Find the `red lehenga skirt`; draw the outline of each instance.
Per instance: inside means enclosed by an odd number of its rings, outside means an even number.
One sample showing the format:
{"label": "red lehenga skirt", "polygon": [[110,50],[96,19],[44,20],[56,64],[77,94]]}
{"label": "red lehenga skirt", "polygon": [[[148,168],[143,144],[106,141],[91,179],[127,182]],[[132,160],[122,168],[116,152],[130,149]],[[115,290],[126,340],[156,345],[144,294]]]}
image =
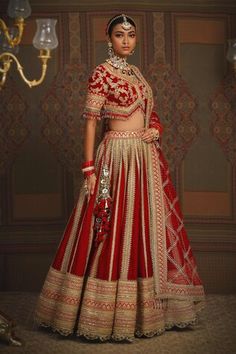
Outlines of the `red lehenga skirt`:
{"label": "red lehenga skirt", "polygon": [[[174,326],[184,327],[195,324],[198,312],[204,305],[204,291],[196,268],[196,264],[187,237],[177,197],[169,175],[168,167],[159,148],[155,143],[147,144],[141,140],[142,129],[134,132],[127,132],[108,131],[99,146],[96,159],[97,182],[94,195],[88,200],[85,188],[81,188],[80,196],[71,216],[46,279],[38,301],[35,317],[37,323],[43,326],[49,326],[63,335],[76,334],[92,339],[106,340],[111,338],[116,340],[131,339],[135,336],[152,336]],[[95,231],[95,217],[94,212],[104,179],[103,172],[104,163],[108,166],[110,195],[112,199],[109,232],[99,239]]]}

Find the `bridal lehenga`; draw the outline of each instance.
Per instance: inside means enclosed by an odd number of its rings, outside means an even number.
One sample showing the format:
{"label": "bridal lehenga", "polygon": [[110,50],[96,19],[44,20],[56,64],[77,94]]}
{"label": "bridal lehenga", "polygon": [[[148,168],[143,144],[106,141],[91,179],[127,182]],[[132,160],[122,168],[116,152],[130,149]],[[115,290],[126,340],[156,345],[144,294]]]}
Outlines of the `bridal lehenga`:
{"label": "bridal lehenga", "polygon": [[[180,328],[194,325],[197,320],[197,313],[204,305],[204,292],[184,226],[178,199],[170,177],[169,170],[158,141],[148,144],[141,139],[143,129],[133,131],[107,131],[98,148],[95,163],[97,179],[94,193],[89,199],[86,193],[86,189],[82,186],[78,200],[71,215],[40,295],[36,310],[35,318],[38,324],[50,327],[63,335],[75,334],[91,339],[109,340],[107,339],[121,340],[144,336],[151,337],[175,326]],[[134,109],[143,109],[146,127],[161,127],[157,116],[152,110],[153,105],[151,89],[138,70],[134,67],[135,76],[139,79],[137,83],[128,82],[110,71],[108,65],[104,64],[97,67],[91,79],[85,111],[86,118],[98,119],[102,106],[104,115],[110,113],[114,120],[116,113],[119,120],[128,109],[123,105],[115,103],[116,96],[111,94],[116,83],[133,86],[139,93],[135,102],[131,103]],[[110,201],[108,208],[104,208],[104,213],[96,214],[98,202],[107,202],[108,196]],[[101,89],[100,80],[106,80],[105,90],[109,92],[106,96]],[[102,232],[98,233],[97,222],[104,226]]]}

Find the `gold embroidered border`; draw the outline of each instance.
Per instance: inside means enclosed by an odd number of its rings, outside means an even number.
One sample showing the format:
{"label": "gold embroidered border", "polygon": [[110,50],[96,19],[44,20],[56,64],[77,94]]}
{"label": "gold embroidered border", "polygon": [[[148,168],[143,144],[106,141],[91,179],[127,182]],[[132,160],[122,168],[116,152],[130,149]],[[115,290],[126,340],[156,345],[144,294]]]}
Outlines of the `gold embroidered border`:
{"label": "gold embroidered border", "polygon": [[111,282],[92,278],[89,278],[84,296],[77,334],[92,338],[108,339],[112,337],[116,339],[128,338],[132,338],[135,334],[139,336],[144,335],[149,336],[163,332],[166,328],[170,328],[175,325],[183,327],[196,321],[196,313],[200,308],[192,298],[182,300],[174,299],[157,299],[154,292],[153,278],[139,279],[136,281],[124,281],[120,280]]}
{"label": "gold embroidered border", "polygon": [[73,332],[76,319],[81,298],[81,294],[83,283],[83,278],[74,275],[69,273],[65,273],[58,271],[53,268],[50,268],[36,307],[35,319],[39,324],[46,325],[58,330],[61,333],[66,335]]}
{"label": "gold embroidered border", "polygon": [[[160,161],[159,163],[158,152],[152,143],[152,161],[150,161],[150,166],[154,167],[150,175],[155,177],[153,181],[151,178],[150,183],[155,183],[149,187],[154,191],[155,201],[152,202],[155,207],[151,210],[154,212],[153,218],[157,221],[157,237],[153,239],[152,253],[153,252],[152,258],[154,270],[154,278],[156,293],[159,298],[186,298],[189,296],[204,300],[204,291],[203,286],[199,285],[198,286],[191,284],[175,284],[168,281],[167,274],[167,260],[168,262],[166,243],[166,225],[168,227],[168,218],[170,211],[173,212],[174,204],[177,200],[174,201],[171,210],[171,206],[166,207],[167,202],[165,194],[163,194],[165,181],[161,181]],[[176,264],[177,270],[181,273],[180,267]],[[179,227],[183,227],[182,220]],[[174,229],[173,232],[177,233]]]}
{"label": "gold embroidered border", "polygon": [[142,127],[141,129],[133,131],[115,131],[111,130],[107,132],[106,131],[106,136],[113,139],[114,138],[141,138],[145,130]]}
{"label": "gold embroidered border", "polygon": [[[143,245],[144,260],[145,266],[145,276],[148,277],[148,264],[147,253],[146,234],[146,222],[147,222],[145,218],[145,207],[143,207],[141,209],[141,222],[142,228],[141,233]],[[139,167],[140,169],[140,182],[143,187],[144,185],[144,180],[143,176],[144,174],[147,170],[147,166],[148,160],[146,156],[145,161],[144,163],[143,161],[143,157],[140,157],[142,158],[137,161],[139,161],[141,166]],[[141,193],[141,202],[143,206],[144,206],[144,191],[142,188]],[[148,179],[148,174],[146,174],[146,178]]]}
{"label": "gold embroidered border", "polygon": [[[114,223],[113,232],[111,236],[112,237],[112,241],[111,254],[109,268],[109,280],[113,279],[112,278],[113,267],[114,259],[114,253],[116,241],[116,236],[117,222],[120,222],[117,217],[118,211],[119,203],[116,203],[116,207],[113,207],[114,217]],[[113,193],[114,196],[114,192],[117,196],[118,199],[120,195],[121,180],[122,172],[121,174],[122,168],[122,159],[117,159],[113,157],[112,160],[117,162],[115,164],[119,163],[116,161],[120,161],[118,167],[117,165],[113,165],[113,170],[114,180],[116,181],[117,177],[119,178],[117,187],[116,188],[116,183],[113,184],[114,188]],[[109,148],[111,154],[116,157],[117,155],[117,144],[111,148],[110,145],[112,144],[108,144],[108,150]],[[116,171],[118,172],[119,169],[118,177]],[[118,148],[120,151],[119,145],[118,143]],[[125,183],[127,183],[126,180]]]}
{"label": "gold embroidered border", "polygon": [[[128,154],[122,154],[125,155],[124,161],[125,171],[129,171],[126,182],[127,200],[124,223],[125,223],[125,230],[123,246],[122,255],[122,260],[120,277],[125,280],[128,278],[128,274],[130,258],[131,250],[132,232],[134,220],[133,219],[134,209],[135,187],[135,177],[136,179],[135,172],[135,154],[132,154],[131,159],[128,159]],[[135,145],[137,141],[136,139],[132,139],[133,145],[132,147],[135,151]],[[127,141],[127,146],[131,145]],[[122,149],[125,149],[124,145]]]}
{"label": "gold embroidered border", "polygon": [[153,224],[153,229],[150,236],[150,240],[152,244],[151,251],[152,251],[153,273],[154,274],[155,290],[158,297],[161,294],[165,291],[165,287],[167,279],[167,262],[166,241],[165,218],[163,191],[161,174],[159,161],[158,160],[158,154],[155,145],[151,143],[149,153],[149,182],[148,180],[150,191],[154,191],[153,192],[150,197],[150,202],[152,213],[152,221],[149,222]]}
{"label": "gold embroidered border", "polygon": [[[49,326],[62,334],[67,335],[74,332],[78,335],[84,335],[89,338],[93,338],[108,339],[112,337],[116,339],[129,338],[133,338],[135,334],[139,336],[144,335],[149,336],[163,332],[167,328],[169,328],[175,325],[182,326],[192,323],[196,320],[196,313],[200,307],[195,301],[196,299],[190,297],[182,300],[174,299],[164,299],[156,298],[154,290],[153,278],[138,279],[137,281],[108,281],[89,277],[87,279],[67,273],[63,273],[51,268],[38,302],[35,317],[36,322],[42,325]],[[81,292],[84,284],[84,293]]]}
{"label": "gold embroidered border", "polygon": [[146,111],[145,110],[145,108],[143,104],[141,106],[141,101],[137,100],[129,106],[128,107],[124,106],[114,106],[114,104],[110,103],[112,104],[105,103],[105,110],[106,118],[113,119],[126,120],[139,109],[142,109],[142,112]]}
{"label": "gold embroidered border", "polygon": [[149,122],[151,114],[153,107],[153,95],[152,90],[150,86],[143,76],[139,70],[136,66],[132,65],[132,68],[136,75],[145,86],[147,90],[147,102],[145,118],[145,127],[148,128],[149,126]]}

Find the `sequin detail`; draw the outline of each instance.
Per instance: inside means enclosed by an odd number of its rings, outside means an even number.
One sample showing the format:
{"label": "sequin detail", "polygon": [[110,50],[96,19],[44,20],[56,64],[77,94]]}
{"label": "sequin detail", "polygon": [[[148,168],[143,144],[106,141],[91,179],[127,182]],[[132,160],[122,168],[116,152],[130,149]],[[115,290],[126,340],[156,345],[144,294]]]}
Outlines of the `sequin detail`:
{"label": "sequin detail", "polygon": [[95,238],[95,242],[96,246],[105,239],[106,236],[108,236],[110,229],[110,221],[112,201],[110,194],[110,185],[109,170],[107,166],[108,165],[104,165],[102,169],[101,177],[100,181],[99,190],[99,194],[97,199],[97,203],[94,210],[95,220],[94,224]]}

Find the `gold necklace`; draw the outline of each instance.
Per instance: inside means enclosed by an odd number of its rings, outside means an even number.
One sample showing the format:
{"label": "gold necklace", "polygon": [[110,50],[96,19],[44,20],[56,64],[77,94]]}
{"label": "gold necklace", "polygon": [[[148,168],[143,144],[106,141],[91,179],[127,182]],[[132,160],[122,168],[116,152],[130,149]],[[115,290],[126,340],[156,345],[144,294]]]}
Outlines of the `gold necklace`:
{"label": "gold necklace", "polygon": [[125,58],[121,58],[115,55],[105,61],[115,68],[120,70],[122,74],[128,75],[129,76],[134,75],[132,68],[131,69],[128,63],[127,63]]}

